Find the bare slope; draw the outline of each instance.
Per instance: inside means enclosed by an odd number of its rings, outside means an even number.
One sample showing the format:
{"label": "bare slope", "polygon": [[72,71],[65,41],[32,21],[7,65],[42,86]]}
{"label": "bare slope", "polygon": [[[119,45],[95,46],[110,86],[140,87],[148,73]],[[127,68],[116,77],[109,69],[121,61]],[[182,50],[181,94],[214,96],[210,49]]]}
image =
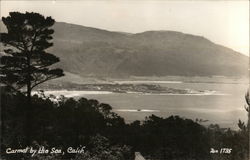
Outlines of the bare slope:
{"label": "bare slope", "polygon": [[100,76],[120,77],[133,75],[138,76],[161,76],[172,75],[195,76],[210,76],[214,75],[229,76],[239,76],[246,75],[248,66],[248,57],[234,51],[230,49],[213,43],[205,38],[188,34],[184,34],[179,32],[167,31],[151,31],[135,34],[129,34],[116,32],[112,32],[99,29],[64,23],[57,23],[55,26],[55,46],[51,51],[60,57],[62,62],[58,65],[67,71],[72,73],[76,73],[84,76],[89,75],[96,76]]}
{"label": "bare slope", "polygon": [[[246,76],[248,67],[248,57],[241,54],[230,49],[216,44],[203,37],[171,31],[151,31],[134,34],[108,31],[94,28],[71,24],[61,22],[57,22],[54,26],[55,33],[54,36],[54,45],[49,51],[60,57],[61,62],[56,65],[68,72],[82,76],[105,77],[149,76],[165,76],[169,75],[192,76],[211,76],[215,75],[224,76]],[[2,25],[1,23],[1,31],[6,31]]]}

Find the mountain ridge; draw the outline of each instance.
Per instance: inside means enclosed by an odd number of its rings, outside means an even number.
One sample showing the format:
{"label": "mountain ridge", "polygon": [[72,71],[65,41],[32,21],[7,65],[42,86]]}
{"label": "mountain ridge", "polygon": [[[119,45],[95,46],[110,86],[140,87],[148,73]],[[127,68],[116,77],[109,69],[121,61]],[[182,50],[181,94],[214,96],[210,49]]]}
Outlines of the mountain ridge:
{"label": "mountain ridge", "polygon": [[56,22],[53,27],[55,31],[53,38],[54,46],[48,50],[59,57],[61,61],[54,66],[64,69],[67,72],[79,75],[83,77],[87,76],[98,77],[118,77],[141,76],[240,76],[247,76],[248,62],[248,57],[231,49],[215,43],[203,37],[175,31],[147,31],[139,33],[132,33],[114,32],[101,29],[62,22]]}

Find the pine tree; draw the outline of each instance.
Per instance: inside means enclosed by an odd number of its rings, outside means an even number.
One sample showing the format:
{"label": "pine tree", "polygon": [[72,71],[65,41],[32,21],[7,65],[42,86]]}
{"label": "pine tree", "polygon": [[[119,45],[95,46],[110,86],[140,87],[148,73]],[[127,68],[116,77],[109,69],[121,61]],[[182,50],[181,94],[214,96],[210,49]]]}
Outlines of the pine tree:
{"label": "pine tree", "polygon": [[[7,29],[7,33],[1,33],[1,42],[4,46],[4,51],[5,55],[1,57],[1,67],[0,65],[1,82],[16,91],[20,91],[21,88],[24,89],[24,94],[27,98],[27,109],[26,107],[27,115],[27,133],[32,130],[31,124],[32,118],[32,114],[31,95],[32,89],[40,84],[52,79],[60,77],[64,75],[63,70],[59,69],[50,69],[49,67],[55,63],[59,62],[59,58],[48,52],[46,50],[54,44],[50,41],[53,39],[52,35],[55,31],[51,28],[55,22],[51,17],[45,17],[37,13],[29,12],[24,13],[14,12],[10,12],[9,16],[1,18]],[[30,139],[29,134],[26,138]]]}

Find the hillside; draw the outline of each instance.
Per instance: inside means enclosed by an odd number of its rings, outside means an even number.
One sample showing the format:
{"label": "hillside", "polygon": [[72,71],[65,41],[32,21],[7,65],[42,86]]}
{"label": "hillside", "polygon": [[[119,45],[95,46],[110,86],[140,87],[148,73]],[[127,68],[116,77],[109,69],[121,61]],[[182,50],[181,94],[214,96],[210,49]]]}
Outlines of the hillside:
{"label": "hillside", "polygon": [[166,76],[170,75],[187,76],[211,76],[215,75],[224,76],[243,76],[247,75],[248,61],[248,57],[241,54],[230,49],[216,44],[203,37],[171,31],[150,31],[134,34],[114,32],[72,24],[57,22],[54,26],[55,33],[54,36],[54,46],[49,51],[60,57],[61,62],[55,65],[62,68],[66,71],[81,76],[106,77],[117,77],[140,76]]}

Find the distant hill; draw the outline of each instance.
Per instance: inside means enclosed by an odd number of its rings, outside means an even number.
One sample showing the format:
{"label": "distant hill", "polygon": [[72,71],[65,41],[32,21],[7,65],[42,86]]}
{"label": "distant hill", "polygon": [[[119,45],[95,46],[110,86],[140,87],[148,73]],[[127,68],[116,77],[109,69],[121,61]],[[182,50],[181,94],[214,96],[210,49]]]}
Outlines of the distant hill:
{"label": "distant hill", "polygon": [[54,46],[49,51],[60,57],[61,62],[55,65],[62,68],[66,71],[81,76],[106,77],[148,76],[165,76],[169,75],[190,76],[246,76],[248,67],[248,57],[230,49],[214,43],[203,37],[171,31],[150,31],[134,34],[118,32],[114,32],[72,24],[57,22],[54,26],[55,33],[54,36]]}

